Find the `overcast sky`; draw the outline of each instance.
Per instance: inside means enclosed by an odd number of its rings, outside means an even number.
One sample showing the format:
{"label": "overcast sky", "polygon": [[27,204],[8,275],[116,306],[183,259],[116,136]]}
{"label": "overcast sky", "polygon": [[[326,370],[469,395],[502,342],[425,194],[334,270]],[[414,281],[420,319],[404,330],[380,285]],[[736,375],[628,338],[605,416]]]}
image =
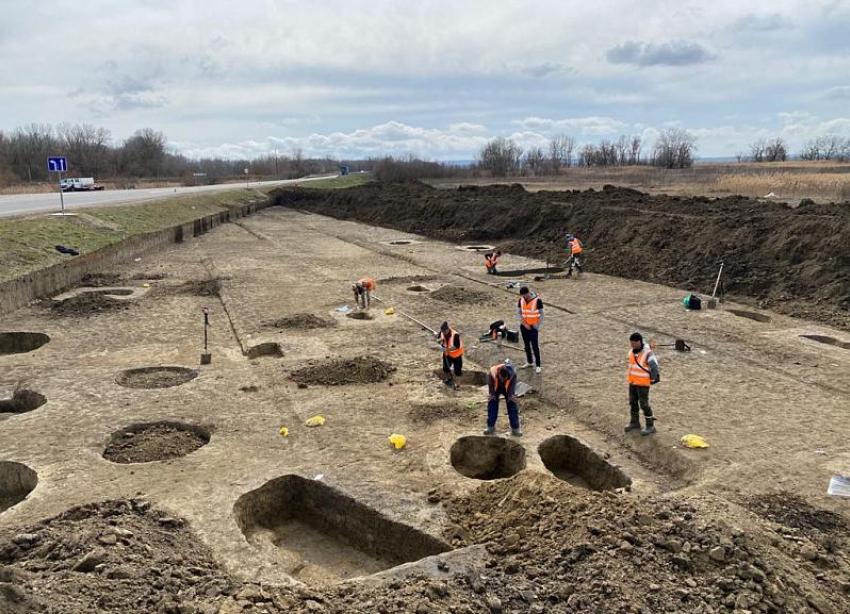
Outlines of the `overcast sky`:
{"label": "overcast sky", "polygon": [[652,136],[666,126],[682,126],[697,134],[700,156],[733,155],[759,136],[786,136],[795,151],[807,138],[828,132],[850,137],[850,0],[655,0],[531,1],[248,0],[0,1],[0,129],[9,130],[24,123],[90,123],[109,128],[117,141],[146,126],[164,132],[172,148],[190,156],[253,156],[302,148],[305,154],[353,157],[391,153],[446,160],[471,158],[490,137],[512,137],[525,147],[543,143],[555,133],[573,134],[580,143],[626,133]]}

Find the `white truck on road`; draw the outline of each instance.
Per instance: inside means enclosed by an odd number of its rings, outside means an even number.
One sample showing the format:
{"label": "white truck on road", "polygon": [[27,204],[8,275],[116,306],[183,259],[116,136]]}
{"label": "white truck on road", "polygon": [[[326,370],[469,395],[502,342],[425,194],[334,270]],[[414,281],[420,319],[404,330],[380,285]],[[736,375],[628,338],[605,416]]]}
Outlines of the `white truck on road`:
{"label": "white truck on road", "polygon": [[60,187],[63,192],[82,191],[96,191],[103,190],[104,186],[95,183],[94,179],[90,177],[85,178],[65,178],[60,181]]}

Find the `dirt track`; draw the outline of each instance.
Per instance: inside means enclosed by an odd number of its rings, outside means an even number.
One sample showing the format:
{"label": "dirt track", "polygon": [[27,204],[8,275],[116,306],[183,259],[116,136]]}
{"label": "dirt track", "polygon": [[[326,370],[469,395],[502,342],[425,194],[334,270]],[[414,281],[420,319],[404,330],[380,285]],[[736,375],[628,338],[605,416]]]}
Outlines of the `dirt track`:
{"label": "dirt track", "polygon": [[850,330],[850,208],[850,204],[800,206],[793,209],[782,203],[766,203],[743,197],[729,197],[720,199],[668,197],[608,186],[603,190],[528,193],[520,186],[472,186],[451,190],[435,189],[423,184],[371,184],[343,191],[279,190],[274,193],[277,204],[348,220],[356,220],[454,242],[497,242],[504,251],[559,263],[564,257],[563,235],[569,231],[582,239],[586,246],[587,271],[673,286],[711,294],[720,261],[725,261],[725,287],[729,293],[783,313],[819,320]]}

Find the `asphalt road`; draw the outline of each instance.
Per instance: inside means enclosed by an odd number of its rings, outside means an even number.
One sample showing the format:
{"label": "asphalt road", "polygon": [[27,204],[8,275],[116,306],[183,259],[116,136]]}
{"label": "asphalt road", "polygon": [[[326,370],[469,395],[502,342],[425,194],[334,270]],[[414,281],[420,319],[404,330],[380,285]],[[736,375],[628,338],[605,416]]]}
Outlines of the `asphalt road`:
{"label": "asphalt road", "polygon": [[[216,185],[189,187],[124,190],[108,190],[93,192],[73,192],[64,194],[66,211],[93,206],[107,206],[159,199],[177,196],[237,189],[245,186],[245,182]],[[0,196],[0,216],[25,215],[37,213],[52,213],[61,211],[60,197],[59,192],[51,193],[7,195]],[[327,176],[275,181],[250,182],[248,186],[255,188],[318,180],[337,176],[329,175]]]}

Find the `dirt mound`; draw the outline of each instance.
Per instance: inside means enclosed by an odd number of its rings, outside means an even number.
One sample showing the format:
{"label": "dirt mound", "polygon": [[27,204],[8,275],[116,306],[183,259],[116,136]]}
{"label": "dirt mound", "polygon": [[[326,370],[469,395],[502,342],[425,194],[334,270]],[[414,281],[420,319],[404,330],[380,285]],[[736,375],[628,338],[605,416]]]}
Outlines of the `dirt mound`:
{"label": "dirt mound", "polygon": [[154,389],[178,386],[194,379],[199,374],[195,370],[183,367],[143,367],[123,371],[117,376],[116,381],[119,385],[130,388]]}
{"label": "dirt mound", "polygon": [[49,612],[53,614],[81,614],[88,612],[123,614],[130,612],[199,612],[203,604],[219,602],[221,593],[234,592],[237,585],[220,569],[209,551],[186,527],[183,521],[151,509],[147,502],[120,500],[81,506],[15,533],[0,535],[0,583],[0,611],[12,613]]}
{"label": "dirt mound", "polygon": [[117,286],[123,284],[123,279],[121,275],[113,273],[93,273],[84,275],[79,285],[91,287],[102,287]]}
{"label": "dirt mound", "polygon": [[156,289],[157,294],[168,296],[181,295],[189,295],[201,297],[220,297],[221,285],[222,278],[215,278],[203,280],[189,280],[176,285],[166,286],[161,286]]}
{"label": "dirt mound", "polygon": [[411,276],[395,276],[377,280],[376,284],[401,284],[405,285],[409,284],[433,281],[439,278],[435,276],[429,275],[413,275]]}
{"label": "dirt mound", "polygon": [[284,317],[266,324],[267,327],[295,330],[311,330],[336,326],[336,321],[330,318],[323,317],[308,313],[301,313]]}
{"label": "dirt mound", "polygon": [[448,285],[450,286],[444,286],[428,294],[428,297],[440,301],[451,304],[478,304],[480,305],[493,304],[493,299],[489,294],[471,289]]}
{"label": "dirt mound", "polygon": [[806,502],[803,498],[791,493],[782,493],[758,495],[746,499],[743,503],[747,508],[765,519],[793,529],[798,529],[808,534],[829,533],[839,530],[849,531],[848,522],[841,516],[829,511],[817,509]]}
{"label": "dirt mound", "polygon": [[89,317],[101,314],[128,310],[131,305],[128,301],[117,300],[101,293],[93,292],[85,292],[61,301],[53,301],[51,305],[51,314],[58,317]]}
{"label": "dirt mound", "polygon": [[457,420],[468,424],[470,420],[474,419],[476,415],[483,420],[482,416],[486,415],[486,409],[482,409],[482,405],[474,405],[470,407],[456,403],[449,402],[442,404],[415,404],[411,406],[408,412],[408,416],[414,423],[421,424],[429,424],[441,420]]}
{"label": "dirt mound", "polygon": [[107,460],[121,464],[153,462],[186,456],[208,443],[211,437],[208,431],[199,427],[178,422],[159,422],[134,425],[113,434],[102,456]]}
{"label": "dirt mound", "polygon": [[367,311],[355,311],[346,313],[346,317],[356,320],[362,320],[366,321],[370,320],[374,320],[374,316]]}
{"label": "dirt mound", "polygon": [[342,219],[350,219],[459,243],[496,242],[507,252],[560,263],[566,256],[562,237],[569,231],[580,237],[587,248],[587,271],[676,286],[695,291],[711,292],[720,260],[725,261],[724,278],[728,293],[786,313],[821,320],[850,329],[850,250],[850,207],[846,205],[803,205],[793,209],[782,203],[766,203],[744,197],[690,198],[646,194],[630,189],[607,186],[601,190],[528,193],[520,187],[491,186],[452,190],[431,188],[422,184],[372,184],[341,191],[326,190],[304,191],[297,195],[287,188],[275,191],[275,203]]}
{"label": "dirt mound", "polygon": [[299,384],[334,386],[338,385],[376,383],[387,379],[397,368],[376,358],[366,356],[349,359],[340,359],[312,364],[310,366],[291,372],[291,379]]}

